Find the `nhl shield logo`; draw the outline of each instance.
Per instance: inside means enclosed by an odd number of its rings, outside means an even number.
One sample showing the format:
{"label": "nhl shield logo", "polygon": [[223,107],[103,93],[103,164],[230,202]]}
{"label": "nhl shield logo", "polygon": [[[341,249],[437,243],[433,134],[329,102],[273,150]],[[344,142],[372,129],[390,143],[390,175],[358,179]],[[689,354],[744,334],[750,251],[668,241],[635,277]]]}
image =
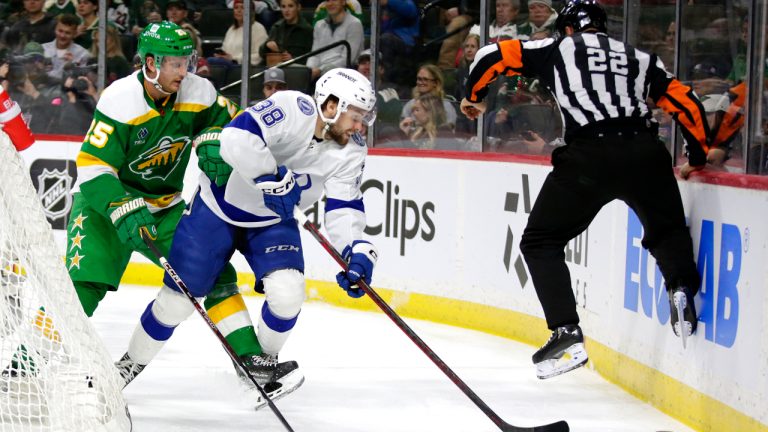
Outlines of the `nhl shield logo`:
{"label": "nhl shield logo", "polygon": [[38,177],[38,194],[45,214],[51,220],[57,219],[68,214],[72,205],[70,191],[72,180],[66,170],[52,169],[54,170],[43,169],[42,173]]}

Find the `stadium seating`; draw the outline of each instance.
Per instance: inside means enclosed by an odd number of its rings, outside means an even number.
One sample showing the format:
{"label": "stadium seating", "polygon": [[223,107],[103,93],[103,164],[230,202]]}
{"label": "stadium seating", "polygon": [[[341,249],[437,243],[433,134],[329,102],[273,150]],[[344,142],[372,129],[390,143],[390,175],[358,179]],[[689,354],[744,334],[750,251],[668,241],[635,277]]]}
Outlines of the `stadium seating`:
{"label": "stadium seating", "polygon": [[224,9],[203,9],[201,12],[202,15],[197,28],[201,35],[201,39],[203,52],[206,57],[211,56],[214,48],[219,47],[222,43],[227,30],[234,23],[233,13],[231,9],[226,8]]}

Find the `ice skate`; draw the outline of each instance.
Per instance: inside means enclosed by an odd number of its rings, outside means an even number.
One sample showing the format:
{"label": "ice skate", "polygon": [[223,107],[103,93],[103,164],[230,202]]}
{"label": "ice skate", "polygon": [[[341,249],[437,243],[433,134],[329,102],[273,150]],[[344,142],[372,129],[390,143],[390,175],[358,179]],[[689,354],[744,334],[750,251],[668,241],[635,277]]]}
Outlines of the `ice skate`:
{"label": "ice skate", "polygon": [[[249,373],[264,390],[272,401],[274,401],[294,391],[304,383],[304,376],[298,368],[297,361],[278,362],[277,355],[262,354],[262,355],[243,356],[242,359]],[[248,376],[238,367],[238,374],[243,381],[253,389],[256,402],[255,409],[260,409],[268,403],[260,393],[256,390]]]}
{"label": "ice skate", "polygon": [[136,363],[126,352],[123,357],[118,361],[114,363],[124,381],[124,387],[128,385],[145,367],[147,365],[143,365]]}
{"label": "ice skate", "polygon": [[[687,345],[687,338],[695,332],[698,320],[694,300],[694,295],[691,294],[691,290],[685,287],[679,287],[668,290],[670,305],[670,321],[674,332],[676,336],[681,337],[684,349]],[[681,326],[684,328],[681,333]]]}
{"label": "ice skate", "polygon": [[[567,372],[582,366],[587,362],[588,358],[587,353],[584,347],[584,343],[582,331],[578,325],[565,325],[555,329],[547,343],[538,350],[532,357],[533,362],[537,368],[537,377],[540,379],[547,379]],[[565,360],[561,360],[566,353],[568,356]]]}

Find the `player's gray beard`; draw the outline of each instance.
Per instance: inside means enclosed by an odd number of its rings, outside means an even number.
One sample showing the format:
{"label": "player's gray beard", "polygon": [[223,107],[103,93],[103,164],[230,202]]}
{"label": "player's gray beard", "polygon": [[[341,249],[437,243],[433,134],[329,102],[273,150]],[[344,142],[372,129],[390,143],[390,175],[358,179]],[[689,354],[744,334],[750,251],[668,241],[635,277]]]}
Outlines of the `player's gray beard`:
{"label": "player's gray beard", "polygon": [[349,141],[349,137],[344,135],[344,131],[340,131],[336,124],[334,124],[329,128],[327,133],[331,139],[342,145],[346,145]]}

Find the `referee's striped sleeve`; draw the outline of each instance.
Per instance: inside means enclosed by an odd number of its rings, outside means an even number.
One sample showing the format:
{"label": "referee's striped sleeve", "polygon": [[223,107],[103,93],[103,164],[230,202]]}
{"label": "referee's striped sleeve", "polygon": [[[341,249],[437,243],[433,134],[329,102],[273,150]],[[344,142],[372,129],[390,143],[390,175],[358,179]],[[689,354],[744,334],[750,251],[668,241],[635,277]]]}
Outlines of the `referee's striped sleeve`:
{"label": "referee's striped sleeve", "polygon": [[688,158],[691,166],[701,166],[706,164],[706,158],[709,148],[707,140],[709,129],[703,106],[690,87],[686,86],[676,79],[672,79],[665,92],[656,102],[658,106],[668,113],[672,115],[681,127],[681,132],[688,145]]}
{"label": "referee's striped sleeve", "polygon": [[487,93],[487,89],[488,85],[501,75],[519,75],[522,70],[522,43],[518,40],[506,40],[496,44],[488,45],[479,50],[476,55],[475,60],[470,67],[469,75],[467,81],[467,99],[471,102],[478,102],[483,100]]}
{"label": "referee's striped sleeve", "polygon": [[720,147],[729,145],[744,125],[745,119],[743,107],[746,101],[746,84],[743,82],[729,89],[729,94],[733,99],[727,109],[718,128],[711,133],[716,137],[711,142],[711,147]]}
{"label": "referee's striped sleeve", "polygon": [[661,60],[654,55],[655,60],[649,68],[647,77],[649,86],[648,96],[655,101],[656,105],[672,116],[681,127],[681,132],[686,142],[689,162],[693,166],[701,166],[706,164],[706,157],[709,150],[707,137],[710,133],[703,106],[690,87],[682,83],[667,72]]}

